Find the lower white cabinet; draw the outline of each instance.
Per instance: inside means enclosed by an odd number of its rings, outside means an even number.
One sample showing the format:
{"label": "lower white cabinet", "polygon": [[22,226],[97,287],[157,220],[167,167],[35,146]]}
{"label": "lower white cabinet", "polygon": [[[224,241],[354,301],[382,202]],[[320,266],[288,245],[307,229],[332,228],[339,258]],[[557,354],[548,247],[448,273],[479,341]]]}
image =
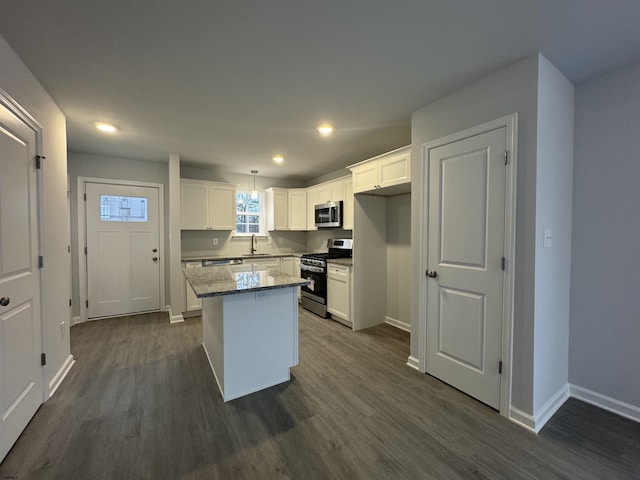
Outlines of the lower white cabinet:
{"label": "lower white cabinet", "polygon": [[[300,262],[300,258],[298,257],[293,257],[293,262],[294,266],[293,271],[293,276],[300,277],[301,277]],[[301,287],[297,287],[298,293],[298,301],[300,304],[301,300]]]}
{"label": "lower white cabinet", "polygon": [[329,263],[327,267],[327,309],[332,315],[333,319],[352,327],[351,302],[351,267],[347,266]]}
{"label": "lower white cabinet", "polygon": [[[194,311],[201,310],[202,306],[202,299],[197,298],[193,290],[185,278],[185,295],[186,303],[185,312],[190,312]],[[186,268],[201,268],[202,262],[184,262],[183,265]]]}

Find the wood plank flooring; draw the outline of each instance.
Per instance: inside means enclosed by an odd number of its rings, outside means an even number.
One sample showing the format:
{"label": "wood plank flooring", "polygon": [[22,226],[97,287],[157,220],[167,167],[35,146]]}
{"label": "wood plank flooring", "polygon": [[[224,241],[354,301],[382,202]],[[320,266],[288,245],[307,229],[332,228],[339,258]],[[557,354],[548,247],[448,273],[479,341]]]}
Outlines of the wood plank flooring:
{"label": "wood plank flooring", "polygon": [[293,369],[292,381],[224,404],[201,346],[201,324],[199,316],[171,326],[163,314],[149,314],[86,323],[72,328],[72,350],[77,363],[52,399],[43,405],[0,467],[0,479],[502,479],[640,479],[640,425],[578,401],[570,399],[537,437],[507,420],[489,408],[429,376],[414,371],[405,365],[409,352],[409,335],[386,324],[357,333],[300,309],[300,364]]}

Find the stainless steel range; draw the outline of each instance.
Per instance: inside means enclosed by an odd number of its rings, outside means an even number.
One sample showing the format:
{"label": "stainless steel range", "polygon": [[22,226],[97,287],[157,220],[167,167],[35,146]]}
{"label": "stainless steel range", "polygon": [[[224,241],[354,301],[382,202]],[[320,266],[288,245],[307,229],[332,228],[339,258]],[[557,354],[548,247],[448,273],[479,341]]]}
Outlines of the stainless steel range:
{"label": "stainless steel range", "polygon": [[310,284],[302,287],[302,294],[301,303],[304,308],[324,318],[328,318],[327,305],[327,264],[326,260],[329,258],[350,258],[352,255],[352,239],[328,239],[328,253],[322,253],[306,254],[301,257],[300,267],[301,271],[301,277],[310,281]]}

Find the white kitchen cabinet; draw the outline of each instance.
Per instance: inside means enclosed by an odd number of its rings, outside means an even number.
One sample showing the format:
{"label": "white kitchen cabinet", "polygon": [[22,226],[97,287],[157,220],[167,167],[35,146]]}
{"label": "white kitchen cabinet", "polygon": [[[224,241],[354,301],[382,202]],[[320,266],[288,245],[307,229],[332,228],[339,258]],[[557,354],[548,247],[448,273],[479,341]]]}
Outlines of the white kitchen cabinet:
{"label": "white kitchen cabinet", "polygon": [[343,182],[342,186],[343,188],[343,229],[348,230],[353,230],[354,214],[354,204],[353,183],[351,178],[346,178]]}
{"label": "white kitchen cabinet", "polygon": [[289,230],[289,211],[288,190],[280,188],[266,188],[267,200],[267,214],[268,218],[267,223],[267,227],[269,231],[280,230]]}
{"label": "white kitchen cabinet", "polygon": [[280,258],[281,264],[281,268],[280,268],[282,272],[292,276],[294,275],[294,266],[293,257],[282,257]]}
{"label": "white kitchen cabinet", "polygon": [[348,167],[352,171],[353,185],[353,193],[374,193],[382,195],[394,195],[410,191],[411,175],[411,146],[407,146],[365,161]]}
{"label": "white kitchen cabinet", "polygon": [[352,326],[351,304],[351,267],[330,263],[327,266],[327,310],[332,314],[332,318],[348,326]]}
{"label": "white kitchen cabinet", "polygon": [[321,184],[315,186],[317,194],[317,199],[316,203],[319,204],[328,202],[332,201],[332,189],[328,182]]}
{"label": "white kitchen cabinet", "polygon": [[288,189],[288,230],[300,230],[302,231],[307,230],[307,190],[303,188],[297,189]]}
{"label": "white kitchen cabinet", "polygon": [[315,225],[315,205],[320,203],[319,198],[319,191],[316,187],[311,187],[307,189],[307,230],[317,230],[317,227]]}
{"label": "white kitchen cabinet", "polygon": [[[293,259],[293,276],[300,277],[301,277],[300,263],[301,261],[299,257],[292,257]],[[300,304],[301,300],[301,287],[297,287],[298,289],[298,301]]]}
{"label": "white kitchen cabinet", "polygon": [[243,265],[255,265],[261,267],[268,268],[272,268],[280,270],[281,268],[281,261],[280,257],[256,258],[248,258],[244,257],[243,260]]}
{"label": "white kitchen cabinet", "polygon": [[[201,299],[197,298],[193,290],[185,278],[185,297],[186,303],[185,307],[184,312],[194,312],[202,309],[202,303]],[[201,268],[202,262],[183,262],[183,268]]]}
{"label": "white kitchen cabinet", "polygon": [[235,185],[187,179],[181,179],[181,230],[235,230],[236,226],[235,221]]}

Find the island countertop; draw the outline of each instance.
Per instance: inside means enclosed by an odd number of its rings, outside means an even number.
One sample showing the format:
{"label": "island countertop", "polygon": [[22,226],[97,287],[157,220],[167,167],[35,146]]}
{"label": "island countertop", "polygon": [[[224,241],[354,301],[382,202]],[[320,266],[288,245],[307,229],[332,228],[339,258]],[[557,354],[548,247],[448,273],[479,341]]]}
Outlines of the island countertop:
{"label": "island countertop", "polygon": [[310,284],[308,280],[286,274],[277,269],[263,267],[256,265],[244,264],[246,265],[218,266],[191,268],[183,268],[183,273],[198,298],[211,297],[243,293],[254,291],[301,286]]}

